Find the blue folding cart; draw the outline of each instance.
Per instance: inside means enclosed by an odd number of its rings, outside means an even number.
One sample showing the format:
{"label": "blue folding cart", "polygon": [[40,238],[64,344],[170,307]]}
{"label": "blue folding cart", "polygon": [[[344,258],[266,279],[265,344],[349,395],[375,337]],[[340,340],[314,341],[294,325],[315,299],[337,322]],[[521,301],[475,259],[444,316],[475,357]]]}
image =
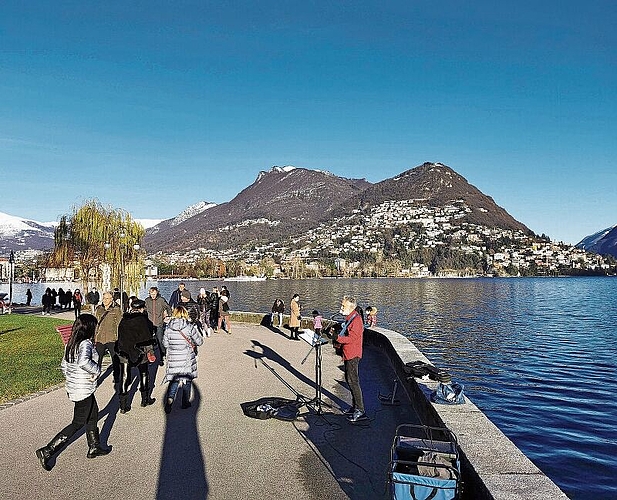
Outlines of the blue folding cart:
{"label": "blue folding cart", "polygon": [[388,476],[392,500],[452,500],[460,498],[460,464],[456,436],[448,428],[409,424],[402,424],[397,427],[391,450],[391,458]]}

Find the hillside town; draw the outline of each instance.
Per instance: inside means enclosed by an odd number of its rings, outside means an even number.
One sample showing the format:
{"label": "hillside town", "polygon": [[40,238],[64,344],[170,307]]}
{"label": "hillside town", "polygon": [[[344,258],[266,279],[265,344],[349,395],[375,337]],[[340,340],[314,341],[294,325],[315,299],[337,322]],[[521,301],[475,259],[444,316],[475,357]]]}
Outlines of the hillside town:
{"label": "hillside town", "polygon": [[[517,231],[479,226],[461,220],[472,211],[462,199],[440,207],[427,205],[424,200],[386,201],[364,213],[357,209],[352,215],[333,219],[299,236],[263,245],[255,244],[248,248],[214,251],[203,247],[186,253],[158,254],[150,257],[162,269],[169,271],[183,269],[183,275],[193,266],[210,261],[212,271],[227,274],[231,271],[246,275],[293,278],[329,276],[370,277],[436,277],[569,275],[584,274],[607,274],[615,271],[616,261],[610,256],[604,257],[578,249],[568,244],[551,242],[549,238]],[[243,224],[266,224],[276,226],[278,221],[262,220],[247,221]],[[242,223],[236,227],[224,227],[221,231],[241,230]]]}
{"label": "hillside town", "polygon": [[[485,226],[471,223],[473,212],[485,210],[481,207],[472,208],[464,199],[453,200],[443,205],[435,205],[428,199],[389,200],[330,219],[295,235],[264,242],[256,240],[249,244],[219,249],[202,247],[182,252],[150,252],[140,249],[145,278],[170,277],[218,278],[235,276],[269,278],[367,277],[460,277],[598,275],[617,274],[617,260],[610,255],[602,256],[526,231]],[[77,261],[71,268],[49,265],[46,252],[30,250],[15,251],[15,277],[25,280],[68,281],[81,279]],[[237,235],[256,225],[276,229],[283,221],[260,217],[223,225],[215,230],[218,234]],[[7,281],[10,272],[9,257],[0,257],[0,280]]]}

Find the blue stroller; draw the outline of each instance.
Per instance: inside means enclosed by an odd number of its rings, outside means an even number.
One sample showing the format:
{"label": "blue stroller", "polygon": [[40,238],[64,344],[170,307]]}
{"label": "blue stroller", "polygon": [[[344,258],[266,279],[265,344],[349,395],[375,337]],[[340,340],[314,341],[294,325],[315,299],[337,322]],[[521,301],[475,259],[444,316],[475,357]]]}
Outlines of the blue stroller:
{"label": "blue stroller", "polygon": [[411,424],[402,424],[397,427],[391,450],[391,459],[388,474],[388,480],[392,500],[451,500],[458,499],[460,495],[460,465],[456,437],[450,430],[444,427],[434,427]]}

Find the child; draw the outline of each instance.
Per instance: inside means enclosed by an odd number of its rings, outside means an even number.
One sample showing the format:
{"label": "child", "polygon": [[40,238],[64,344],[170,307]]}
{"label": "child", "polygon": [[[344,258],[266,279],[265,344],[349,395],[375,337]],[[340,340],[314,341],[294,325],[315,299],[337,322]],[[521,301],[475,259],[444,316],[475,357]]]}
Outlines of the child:
{"label": "child", "polygon": [[322,324],[322,317],[320,314],[317,310],[313,310],[312,312],[313,320],[313,324],[315,332],[315,333],[318,337],[321,336]]}
{"label": "child", "polygon": [[365,309],[366,315],[366,322],[365,326],[368,327],[373,327],[377,326],[377,308],[369,306]]}

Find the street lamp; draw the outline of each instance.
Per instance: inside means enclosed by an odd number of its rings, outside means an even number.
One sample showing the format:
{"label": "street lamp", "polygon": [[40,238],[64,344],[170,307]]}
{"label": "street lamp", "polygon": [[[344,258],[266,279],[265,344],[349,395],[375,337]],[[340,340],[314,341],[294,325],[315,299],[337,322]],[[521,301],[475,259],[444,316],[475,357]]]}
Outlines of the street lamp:
{"label": "street lamp", "polygon": [[11,251],[9,257],[9,305],[8,309],[10,314],[12,312],[13,296],[13,287],[14,267],[15,259],[13,251]]}

